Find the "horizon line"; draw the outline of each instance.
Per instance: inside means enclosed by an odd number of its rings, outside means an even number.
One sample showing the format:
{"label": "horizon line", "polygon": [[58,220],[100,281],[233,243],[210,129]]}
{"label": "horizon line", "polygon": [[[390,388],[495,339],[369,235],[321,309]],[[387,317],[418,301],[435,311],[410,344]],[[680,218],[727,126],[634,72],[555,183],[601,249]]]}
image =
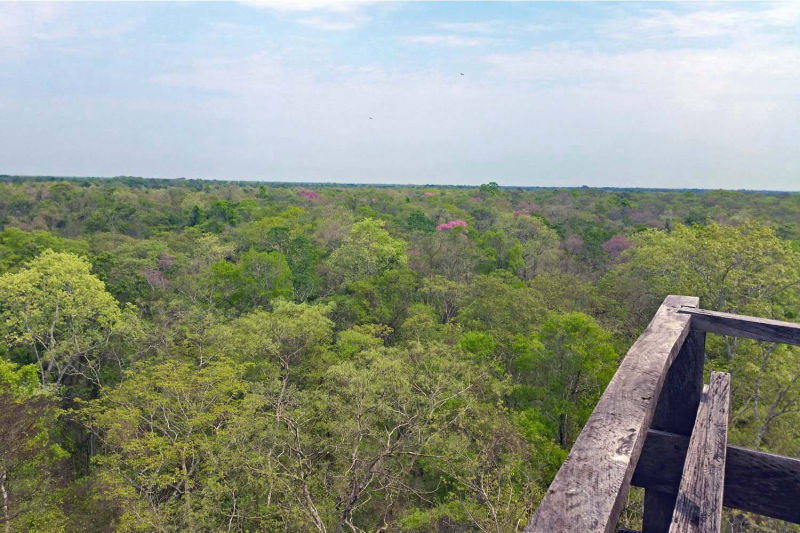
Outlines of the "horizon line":
{"label": "horizon line", "polygon": [[659,192],[713,192],[718,191],[752,193],[775,193],[800,194],[800,190],[762,189],[741,189],[686,187],[653,187],[602,185],[603,186],[585,185],[504,185],[494,181],[489,181],[483,184],[402,183],[397,182],[375,183],[352,181],[276,181],[253,179],[189,178],[183,176],[176,178],[165,178],[128,175],[104,176],[69,176],[47,175],[9,174],[0,174],[0,181],[6,181],[10,179],[23,180],[38,180],[42,181],[51,180],[94,180],[98,181],[109,180],[134,179],[149,181],[174,182],[193,182],[197,181],[208,182],[263,185],[306,185],[330,187],[335,186],[381,187],[386,188],[432,187],[449,188],[477,188],[490,183],[496,183],[501,189],[580,189],[648,191]]}

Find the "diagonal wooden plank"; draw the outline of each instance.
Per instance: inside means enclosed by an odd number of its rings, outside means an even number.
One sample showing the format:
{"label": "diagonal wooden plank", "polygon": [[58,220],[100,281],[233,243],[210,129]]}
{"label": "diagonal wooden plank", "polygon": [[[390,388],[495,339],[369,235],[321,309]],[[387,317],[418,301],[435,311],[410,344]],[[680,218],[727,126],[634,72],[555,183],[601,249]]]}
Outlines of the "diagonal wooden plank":
{"label": "diagonal wooden plank", "polygon": [[710,332],[720,334],[795,345],[800,345],[800,324],[763,318],[712,311],[693,308],[685,308],[678,312],[692,315],[691,326],[693,330]]}
{"label": "diagonal wooden plank", "polygon": [[730,401],[730,374],[711,371],[710,381],[704,392],[697,414],[695,425],[690,440],[674,511],[670,533],[715,533],[720,531],[724,484],[728,417]]}
{"label": "diagonal wooden plank", "polygon": [[665,299],[647,328],[630,349],[602,396],[564,463],[551,484],[542,502],[526,527],[525,532],[579,531],[612,533],[615,529],[622,507],[627,499],[631,479],[645,439],[667,371],[678,353],[689,331],[689,316],[677,312],[681,307],[698,306],[698,297],[670,296]]}

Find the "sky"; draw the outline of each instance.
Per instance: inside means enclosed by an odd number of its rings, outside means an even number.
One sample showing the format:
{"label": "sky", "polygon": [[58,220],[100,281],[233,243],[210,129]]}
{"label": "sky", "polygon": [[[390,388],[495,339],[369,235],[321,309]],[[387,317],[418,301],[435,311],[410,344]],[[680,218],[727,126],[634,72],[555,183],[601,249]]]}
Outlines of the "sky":
{"label": "sky", "polygon": [[678,3],[410,2],[274,0],[266,2],[118,2],[0,3],[0,174],[79,176],[117,176],[357,183],[476,184],[493,181],[510,186],[591,186],[800,190],[800,3]]}

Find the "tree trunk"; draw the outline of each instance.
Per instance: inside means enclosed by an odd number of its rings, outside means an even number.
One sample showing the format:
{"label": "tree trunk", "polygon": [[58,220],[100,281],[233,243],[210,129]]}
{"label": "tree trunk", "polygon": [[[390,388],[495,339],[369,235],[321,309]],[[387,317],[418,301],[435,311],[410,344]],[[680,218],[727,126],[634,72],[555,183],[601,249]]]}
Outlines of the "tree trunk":
{"label": "tree trunk", "polygon": [[2,503],[3,515],[4,533],[10,533],[11,528],[8,505],[8,494],[6,486],[7,477],[7,473],[4,469],[0,475],[0,491],[2,494]]}

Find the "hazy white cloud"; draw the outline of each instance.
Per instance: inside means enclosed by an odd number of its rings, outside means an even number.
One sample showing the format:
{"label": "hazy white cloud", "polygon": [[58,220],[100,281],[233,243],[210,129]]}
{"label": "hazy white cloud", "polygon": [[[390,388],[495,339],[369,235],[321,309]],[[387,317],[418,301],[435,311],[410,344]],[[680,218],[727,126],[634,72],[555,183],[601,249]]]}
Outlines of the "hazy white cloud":
{"label": "hazy white cloud", "polygon": [[150,83],[169,87],[194,89],[211,93],[241,96],[249,94],[256,95],[278,91],[282,88],[290,90],[291,86],[299,82],[297,74],[285,69],[274,54],[260,53],[240,58],[203,58],[192,61],[189,69],[156,75],[150,78]]}
{"label": "hazy white cloud", "polygon": [[284,11],[321,11],[344,12],[350,12],[358,10],[364,6],[369,4],[376,3],[377,0],[243,0],[241,3],[255,7],[259,7]]}
{"label": "hazy white cloud", "polygon": [[683,101],[716,100],[721,97],[740,98],[797,98],[800,94],[800,48],[784,46],[757,50],[736,47],[705,49],[634,50],[617,52],[604,52],[563,44],[543,47],[518,54],[498,54],[487,56],[485,60],[495,73],[506,78],[571,86],[603,86],[616,88],[622,98],[637,94],[644,95],[649,93],[667,95]]}
{"label": "hazy white cloud", "polygon": [[345,17],[339,16],[335,17],[327,16],[306,17],[298,19],[298,22],[311,28],[328,31],[347,31],[356,29],[363,26],[369,21],[368,17],[359,12],[351,12]]}
{"label": "hazy white cloud", "polygon": [[410,35],[401,37],[402,41],[410,44],[431,45],[441,45],[459,47],[469,47],[482,45],[486,43],[487,39],[483,38],[473,37],[455,34],[423,34],[421,35]]}
{"label": "hazy white cloud", "polygon": [[[233,60],[202,60],[190,70],[155,79],[156,83],[201,89],[217,94],[215,104],[201,114],[232,123],[237,134],[218,147],[221,167],[244,169],[244,160],[254,169],[250,177],[279,177],[283,179],[348,179],[356,181],[485,182],[488,177],[507,184],[574,184],[696,187],[708,186],[746,187],[758,178],[759,188],[788,188],[787,168],[799,168],[797,158],[785,158],[798,135],[800,70],[791,67],[800,61],[800,50],[788,47],[758,51],[743,49],[658,50],[605,52],[570,44],[555,44],[517,54],[485,55],[481,76],[444,76],[434,71],[394,72],[379,67],[355,68],[344,64],[327,66],[324,73],[314,64],[302,69],[288,67],[266,53]],[[776,186],[764,181],[769,176],[783,176]],[[257,159],[250,152],[265,147]],[[277,174],[257,174],[259,167]]]}
{"label": "hazy white cloud", "polygon": [[364,8],[376,0],[244,0],[243,4],[253,7],[303,15],[295,20],[299,23],[314,29],[326,31],[350,31],[365,25],[371,20]]}
{"label": "hazy white cloud", "polygon": [[435,24],[436,28],[444,32],[480,34],[494,34],[508,26],[501,21],[493,20],[488,21],[474,22],[455,22],[439,23]]}
{"label": "hazy white cloud", "polygon": [[523,30],[530,32],[541,32],[543,31],[559,29],[560,26],[543,24],[532,23],[530,24],[524,24],[522,27]]}
{"label": "hazy white cloud", "polygon": [[[80,18],[71,16],[69,4],[63,3],[26,3],[0,2],[0,60],[21,59],[25,57],[36,43],[83,40],[105,40],[122,37],[139,29],[146,21],[141,17],[133,17],[108,24],[100,22],[95,18]],[[77,50],[81,47],[62,47],[62,52]]]}
{"label": "hazy white cloud", "polygon": [[710,7],[678,12],[662,9],[649,11],[644,15],[622,19],[609,24],[610,31],[617,37],[625,36],[638,38],[644,35],[661,38],[698,38],[728,36],[740,39],[750,34],[795,28],[800,24],[800,2],[787,2],[780,4],[768,4],[768,7],[758,9],[743,5]]}
{"label": "hazy white cloud", "polygon": [[63,10],[62,6],[54,4],[46,4],[0,3],[0,59],[9,58],[26,54],[33,42],[45,36],[64,32],[61,28],[54,24],[59,18]]}

